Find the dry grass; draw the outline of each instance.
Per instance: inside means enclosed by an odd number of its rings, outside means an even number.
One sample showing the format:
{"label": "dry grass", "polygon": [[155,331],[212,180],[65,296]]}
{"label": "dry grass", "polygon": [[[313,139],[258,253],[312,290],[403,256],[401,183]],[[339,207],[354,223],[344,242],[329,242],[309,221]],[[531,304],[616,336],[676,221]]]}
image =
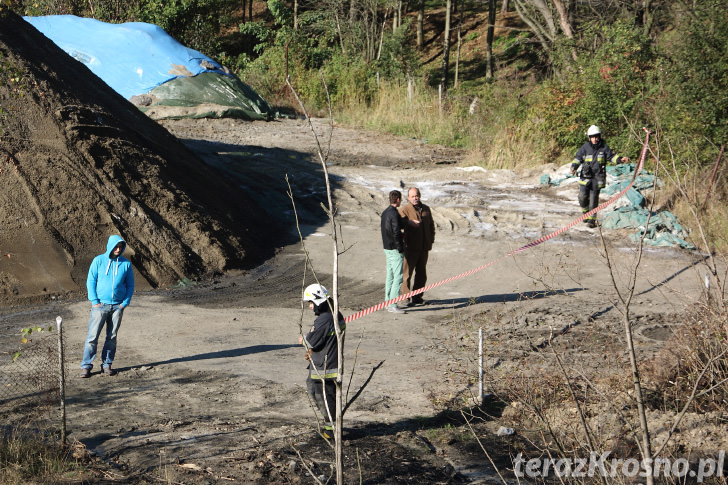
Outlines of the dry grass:
{"label": "dry grass", "polygon": [[15,428],[11,434],[0,439],[0,483],[6,484],[37,483],[54,483],[71,478],[83,469],[76,457],[76,452],[74,447],[65,448],[42,437],[27,433],[21,433]]}
{"label": "dry grass", "polygon": [[714,301],[708,300],[693,307],[693,311],[685,316],[685,321],[676,331],[661,351],[645,365],[644,376],[649,385],[653,390],[653,405],[657,407],[678,410],[684,407],[694,388],[698,391],[691,407],[697,412],[706,412],[717,411],[723,413],[728,413],[728,359],[728,312]]}

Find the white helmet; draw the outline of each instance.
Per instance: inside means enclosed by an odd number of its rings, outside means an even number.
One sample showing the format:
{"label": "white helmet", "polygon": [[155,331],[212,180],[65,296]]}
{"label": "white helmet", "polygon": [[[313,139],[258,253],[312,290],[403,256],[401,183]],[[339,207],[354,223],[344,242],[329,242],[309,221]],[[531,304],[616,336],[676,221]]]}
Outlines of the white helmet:
{"label": "white helmet", "polygon": [[586,134],[588,137],[595,136],[599,136],[601,135],[601,131],[599,127],[595,125],[591,125],[588,129]]}
{"label": "white helmet", "polygon": [[312,301],[315,305],[319,305],[328,299],[329,293],[323,285],[317,284],[311,284],[304,290],[303,297],[303,301]]}

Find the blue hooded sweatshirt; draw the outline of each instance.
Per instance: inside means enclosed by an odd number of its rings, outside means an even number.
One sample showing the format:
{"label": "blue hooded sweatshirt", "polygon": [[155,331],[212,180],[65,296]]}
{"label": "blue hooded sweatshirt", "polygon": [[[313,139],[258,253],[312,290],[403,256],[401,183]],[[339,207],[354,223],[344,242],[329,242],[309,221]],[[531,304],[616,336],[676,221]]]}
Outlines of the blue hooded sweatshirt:
{"label": "blue hooded sweatshirt", "polygon": [[[99,303],[110,304],[119,304],[124,308],[128,306],[131,300],[134,289],[134,279],[132,266],[129,260],[121,256],[126,248],[126,243],[120,235],[113,235],[108,238],[106,253],[96,256],[91,263],[87,279],[88,298],[94,306]],[[114,258],[111,252],[120,242],[123,247],[118,257]]]}

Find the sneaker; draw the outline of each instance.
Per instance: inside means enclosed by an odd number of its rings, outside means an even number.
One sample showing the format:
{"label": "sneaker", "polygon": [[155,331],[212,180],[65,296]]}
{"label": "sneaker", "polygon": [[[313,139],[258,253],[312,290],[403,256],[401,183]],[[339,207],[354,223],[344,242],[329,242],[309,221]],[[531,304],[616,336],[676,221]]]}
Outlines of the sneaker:
{"label": "sneaker", "polygon": [[408,313],[407,312],[399,307],[399,306],[394,305],[387,308],[387,311],[391,313],[404,314]]}
{"label": "sneaker", "polygon": [[82,368],[81,370],[80,377],[83,378],[89,378],[91,377],[91,373],[90,369],[86,368]]}
{"label": "sneaker", "polygon": [[589,228],[595,228],[597,224],[595,220],[589,220],[587,224]]}
{"label": "sneaker", "polygon": [[111,368],[111,366],[106,366],[104,367],[103,368],[103,373],[107,376],[112,376],[116,375],[116,371]]}

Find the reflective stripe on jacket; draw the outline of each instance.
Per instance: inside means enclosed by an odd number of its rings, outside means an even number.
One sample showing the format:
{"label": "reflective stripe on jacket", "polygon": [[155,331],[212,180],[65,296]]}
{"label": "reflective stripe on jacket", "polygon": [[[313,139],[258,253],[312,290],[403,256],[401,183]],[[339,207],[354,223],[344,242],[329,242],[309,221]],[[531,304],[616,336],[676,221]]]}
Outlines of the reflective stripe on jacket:
{"label": "reflective stripe on jacket", "polygon": [[576,170],[581,164],[582,168],[580,177],[582,181],[594,178],[597,178],[602,185],[606,180],[606,164],[617,164],[622,157],[610,149],[610,148],[601,138],[598,144],[594,145],[589,142],[584,143],[577,152],[572,163],[572,169]]}
{"label": "reflective stripe on jacket", "polygon": [[[328,311],[317,316],[311,329],[304,337],[307,346],[311,351],[309,366],[310,377],[313,379],[332,379],[338,377],[338,347],[332,312]],[[343,332],[346,325],[343,316],[339,313],[339,325]]]}

